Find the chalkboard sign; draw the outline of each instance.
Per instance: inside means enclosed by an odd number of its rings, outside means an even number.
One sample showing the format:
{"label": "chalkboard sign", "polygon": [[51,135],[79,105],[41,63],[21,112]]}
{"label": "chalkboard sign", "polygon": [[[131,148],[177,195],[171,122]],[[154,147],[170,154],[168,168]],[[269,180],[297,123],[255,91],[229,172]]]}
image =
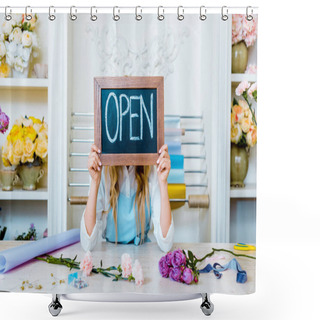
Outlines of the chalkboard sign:
{"label": "chalkboard sign", "polygon": [[158,152],[164,142],[164,108],[163,77],[95,77],[94,82],[94,141],[98,148],[102,151],[100,158],[103,165],[147,165],[156,164],[159,155]]}

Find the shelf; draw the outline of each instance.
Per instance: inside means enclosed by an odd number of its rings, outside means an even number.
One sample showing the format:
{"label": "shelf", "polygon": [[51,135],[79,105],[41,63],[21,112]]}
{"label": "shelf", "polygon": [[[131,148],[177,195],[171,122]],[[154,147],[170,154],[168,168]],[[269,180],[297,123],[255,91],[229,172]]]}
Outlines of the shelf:
{"label": "shelf", "polygon": [[2,189],[0,189],[0,200],[48,200],[48,192],[47,188],[38,188],[38,189],[34,191],[30,191],[22,190],[21,186],[19,187],[14,187],[13,191],[2,191]]}
{"label": "shelf", "polygon": [[48,83],[49,83],[48,79],[27,78],[22,79],[16,78],[0,78],[0,90],[3,89],[7,89],[5,90],[12,89],[36,89],[47,90],[48,88]]}
{"label": "shelf", "polygon": [[257,80],[257,74],[242,74],[238,73],[240,74],[231,74],[231,81],[234,83],[239,83],[246,80],[246,81],[251,82],[256,82]]}
{"label": "shelf", "polygon": [[247,183],[244,188],[231,188],[230,191],[230,198],[256,198],[256,184],[252,183]]}

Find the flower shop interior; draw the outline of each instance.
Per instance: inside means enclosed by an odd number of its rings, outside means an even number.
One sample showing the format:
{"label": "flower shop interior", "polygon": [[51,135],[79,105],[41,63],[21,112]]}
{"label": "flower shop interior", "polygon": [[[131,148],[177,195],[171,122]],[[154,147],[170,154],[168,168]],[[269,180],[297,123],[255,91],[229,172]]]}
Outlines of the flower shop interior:
{"label": "flower shop interior", "polygon": [[[152,41],[166,41],[172,55],[158,68],[146,69],[141,62],[140,47],[143,41],[132,46],[129,33],[125,32],[128,24],[135,24],[122,17],[117,32],[121,35],[124,44],[117,51],[124,60],[128,57],[129,48],[137,63],[128,70],[126,61],[117,61],[118,70],[113,70],[114,52],[108,51],[108,43],[114,43],[114,20],[107,23],[98,20],[95,24],[85,16],[79,15],[77,21],[71,21],[67,15],[59,17],[58,22],[51,23],[46,14],[39,14],[30,25],[25,26],[18,16],[10,25],[3,23],[0,29],[0,121],[1,169],[0,208],[0,240],[35,240],[67,230],[80,227],[80,221],[85,205],[84,199],[88,195],[89,177],[87,166],[87,158],[93,139],[93,77],[105,75],[164,75],[164,97],[165,128],[173,123],[183,130],[178,140],[184,160],[183,171],[184,181],[180,181],[183,198],[188,199],[194,195],[207,195],[206,205],[192,208],[191,202],[177,202],[172,210],[175,227],[175,242],[256,243],[256,231],[257,87],[257,44],[256,35],[244,35],[244,21],[241,15],[235,15],[227,21],[222,21],[219,16],[207,20],[208,28],[202,28],[197,15],[186,18],[190,23],[177,22],[175,17],[166,21],[168,27]],[[32,168],[39,167],[34,174],[36,182],[24,181],[23,170],[29,160],[28,147],[31,147]],[[148,49],[151,57],[159,47],[152,45],[149,35],[142,32],[145,42],[149,42]],[[172,186],[173,198],[177,198],[176,187]],[[139,26],[135,25],[132,32],[139,33]],[[200,86],[189,80],[198,78]],[[18,140],[23,151],[18,153]],[[157,50],[157,55],[166,54]]]}

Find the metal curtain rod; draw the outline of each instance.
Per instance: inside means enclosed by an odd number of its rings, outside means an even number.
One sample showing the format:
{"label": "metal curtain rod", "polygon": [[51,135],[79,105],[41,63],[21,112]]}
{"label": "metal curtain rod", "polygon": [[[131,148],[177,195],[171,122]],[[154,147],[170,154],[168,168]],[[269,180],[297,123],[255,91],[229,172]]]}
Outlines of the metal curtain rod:
{"label": "metal curtain rod", "polygon": [[[71,8],[74,13],[92,13],[94,10],[94,13],[114,13],[114,8],[116,8],[119,13],[136,13],[137,7],[141,13],[154,14],[158,13],[159,8],[166,14],[172,13],[176,14],[179,7],[183,11],[183,14],[188,14],[199,13],[200,8],[205,11],[206,14],[221,13],[222,8],[227,9],[229,14],[241,13],[245,14],[250,7],[251,14],[257,14],[259,7],[255,6],[227,6],[220,7],[218,6],[197,6],[199,7],[191,6],[182,6],[178,7],[170,6],[102,6],[51,6],[51,13],[70,13]],[[50,6],[31,6],[27,5],[27,6],[0,6],[0,12],[3,13],[5,12],[7,7],[7,13],[25,13],[26,9],[30,13],[34,12],[39,13],[48,13]]]}

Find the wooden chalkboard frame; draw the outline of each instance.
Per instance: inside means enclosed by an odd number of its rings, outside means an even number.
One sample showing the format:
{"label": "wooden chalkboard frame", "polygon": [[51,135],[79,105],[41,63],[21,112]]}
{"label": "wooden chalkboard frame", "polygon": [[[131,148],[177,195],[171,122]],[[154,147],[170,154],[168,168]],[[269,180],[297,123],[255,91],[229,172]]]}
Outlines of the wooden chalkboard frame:
{"label": "wooden chalkboard frame", "polygon": [[94,144],[102,151],[101,126],[101,89],[157,89],[157,153],[140,153],[136,154],[132,153],[112,154],[100,154],[100,158],[102,165],[155,165],[159,156],[158,152],[164,143],[164,77],[94,77]]}

